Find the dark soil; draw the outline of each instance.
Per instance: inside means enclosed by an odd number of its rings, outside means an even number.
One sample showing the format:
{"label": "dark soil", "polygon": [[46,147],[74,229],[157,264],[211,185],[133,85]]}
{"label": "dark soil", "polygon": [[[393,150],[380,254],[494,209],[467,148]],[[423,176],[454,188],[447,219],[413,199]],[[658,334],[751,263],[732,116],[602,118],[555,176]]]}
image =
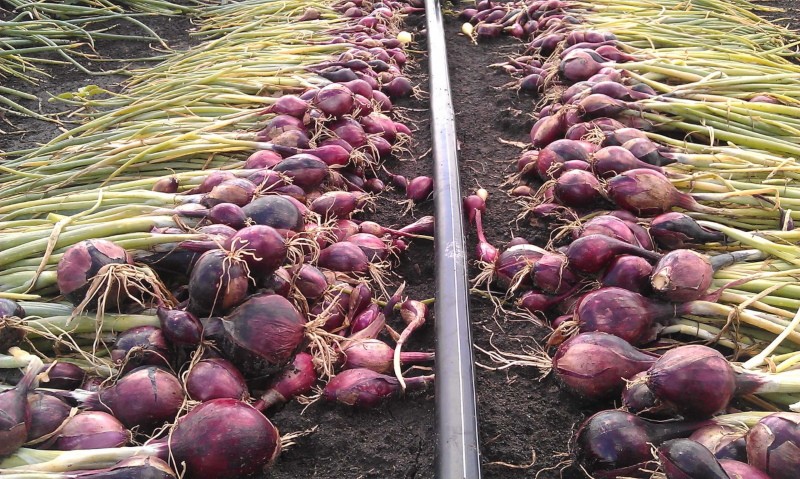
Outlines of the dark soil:
{"label": "dark soil", "polygon": [[[434,405],[432,391],[395,400],[376,410],[359,411],[317,402],[306,408],[293,402],[271,417],[283,434],[318,427],[314,433],[297,440],[297,444],[283,452],[269,476],[277,479],[304,478],[338,479],[373,478],[434,478]],[[510,80],[505,73],[487,68],[522,49],[522,44],[507,37],[475,46],[459,33],[461,22],[449,15],[446,25],[451,81],[461,152],[463,194],[467,195],[480,185],[491,192],[485,222],[489,242],[499,246],[514,236],[522,236],[539,245],[546,243],[548,231],[512,221],[519,208],[500,188],[521,149],[499,141],[527,142],[536,98],[517,94],[513,89],[499,88]],[[584,475],[573,468],[560,471],[574,427],[589,414],[610,404],[584,403],[560,388],[551,377],[540,380],[538,371],[528,367],[495,371],[477,367],[481,447],[485,479],[544,478],[575,479]],[[471,306],[474,339],[477,346],[517,352],[543,338],[547,331],[532,323],[494,316],[494,305],[475,297]],[[52,77],[33,87],[13,82],[8,85],[38,95],[44,113],[70,110],[64,106],[47,102],[49,97],[93,84],[116,91],[125,76],[86,76],[73,67],[50,68]],[[386,167],[409,177],[430,173],[430,137],[426,98],[401,102],[404,112],[416,129],[411,151],[400,160],[390,160]],[[401,258],[396,272],[408,283],[407,292],[415,299],[434,297],[432,245],[417,240]],[[8,117],[0,127],[0,152],[31,147],[52,137],[59,130],[56,124],[26,118]],[[155,17],[146,22],[178,50],[192,43],[186,32],[191,26],[187,18]],[[382,195],[376,211],[363,218],[400,226],[413,220],[402,216],[396,203],[403,195],[397,191]],[[156,52],[143,43],[102,42],[97,45],[98,52],[113,52],[115,56],[137,57]],[[429,350],[433,348],[433,327],[429,323],[407,346],[407,350]],[[413,72],[414,83],[427,90],[427,65],[424,53],[416,54],[417,69]],[[766,2],[789,9],[787,15],[797,28],[798,7],[793,0]],[[422,16],[409,18],[409,31],[425,29]],[[416,217],[433,213],[430,201],[416,207]],[[491,366],[490,359],[476,350],[476,361]],[[103,63],[88,66],[106,70],[120,66]],[[399,318],[391,319],[392,326],[400,328]],[[419,41],[418,50],[425,52],[425,41]],[[476,239],[469,237],[470,252]],[[424,39],[424,33],[417,31],[416,38]]]}

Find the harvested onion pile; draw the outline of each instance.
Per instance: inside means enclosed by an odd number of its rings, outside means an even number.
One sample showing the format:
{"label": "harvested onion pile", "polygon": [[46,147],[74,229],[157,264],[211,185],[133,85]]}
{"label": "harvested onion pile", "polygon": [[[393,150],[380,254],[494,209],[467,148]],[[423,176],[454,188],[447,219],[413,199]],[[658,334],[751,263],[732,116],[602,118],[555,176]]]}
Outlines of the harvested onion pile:
{"label": "harvested onion pile", "polygon": [[[84,123],[40,148],[15,152],[0,174],[0,345],[2,369],[27,368],[0,395],[0,470],[13,476],[31,471],[59,473],[80,468],[82,477],[132,476],[234,478],[263,474],[281,452],[282,439],[269,418],[288,401],[322,399],[348,406],[373,407],[403,393],[430,388],[434,376],[402,371],[406,365],[430,365],[435,353],[402,350],[412,334],[426,323],[428,303],[408,298],[393,271],[407,249],[432,239],[433,217],[426,215],[397,228],[362,219],[390,183],[404,192],[407,209],[429,199],[433,180],[390,174],[391,160],[406,151],[412,133],[393,103],[415,92],[402,70],[408,61],[399,28],[405,14],[420,11],[415,2],[344,2],[330,6],[265,2],[243,2],[202,8],[200,34],[206,42],[134,77],[124,93],[100,100],[77,96],[72,100],[92,107]],[[27,340],[47,361],[19,349]]]}
{"label": "harvested onion pile", "polygon": [[[548,0],[499,4],[484,1],[462,12],[463,33],[478,41],[507,33],[526,42],[526,55],[496,65],[519,79],[507,85],[537,98],[537,119],[530,132],[531,146],[521,155],[507,185],[524,209],[518,217],[551,232],[548,245],[532,245],[521,237],[498,249],[483,230],[483,216],[493,213],[484,190],[464,200],[469,220],[476,226],[478,274],[474,281],[476,294],[491,298],[503,313],[522,315],[553,328],[540,355],[523,355],[494,350],[485,351],[497,364],[535,366],[552,373],[570,390],[593,401],[617,400],[626,411],[601,411],[582,424],[575,437],[575,460],[593,477],[648,477],[655,472],[668,478],[701,477],[793,477],[800,463],[779,451],[796,448],[798,413],[772,411],[800,408],[796,364],[800,349],[800,303],[795,288],[799,252],[795,239],[797,154],[800,146],[796,133],[800,79],[792,50],[783,45],[798,35],[763,21],[749,11],[758,9],[747,1],[710,1],[690,6],[677,1],[615,3]],[[658,447],[658,461],[652,461],[651,444]],[[506,307],[513,297],[520,314]],[[731,414],[744,405],[754,412]],[[708,345],[682,345],[699,339]]]}

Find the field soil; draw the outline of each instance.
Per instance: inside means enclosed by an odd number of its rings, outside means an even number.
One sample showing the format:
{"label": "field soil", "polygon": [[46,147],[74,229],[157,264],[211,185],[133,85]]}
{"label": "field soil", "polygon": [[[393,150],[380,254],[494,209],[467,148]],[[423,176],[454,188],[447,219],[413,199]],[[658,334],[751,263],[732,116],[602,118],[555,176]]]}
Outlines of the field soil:
{"label": "field soil", "polygon": [[[527,143],[537,98],[518,94],[514,88],[503,87],[511,77],[489,66],[524,50],[520,41],[505,37],[475,45],[459,33],[461,24],[454,14],[446,16],[446,31],[452,92],[460,144],[461,182],[465,196],[481,186],[490,192],[485,222],[488,240],[499,247],[515,236],[522,236],[534,244],[545,245],[550,233],[545,226],[514,221],[520,207],[500,188],[522,149],[514,143]],[[421,479],[434,477],[435,424],[433,390],[394,400],[377,409],[365,411],[343,408],[318,401],[307,407],[295,402],[270,416],[283,434],[313,430],[283,452],[268,477],[283,479],[298,478],[342,479],[373,478]],[[557,478],[572,479],[586,476],[567,463],[570,438],[577,424],[591,413],[614,404],[585,403],[564,391],[551,376],[543,378],[537,369],[520,367],[498,370],[486,355],[476,350],[480,435],[485,479]],[[392,172],[410,177],[431,173],[430,137],[426,94],[428,84],[424,16],[411,16],[406,28],[416,34],[414,65],[409,74],[423,92],[420,97],[400,102],[401,112],[415,131],[409,151],[386,164]],[[475,295],[471,305],[474,341],[479,348],[532,353],[547,331],[530,320],[499,314],[492,303]],[[24,106],[47,113],[68,112],[68,106],[47,101],[53,96],[93,84],[118,92],[126,75],[87,76],[72,66],[48,67],[51,77],[31,86],[14,80],[7,85],[37,95],[41,102],[24,102]],[[30,148],[53,137],[77,118],[62,114],[63,125],[7,115],[0,124],[0,163],[4,152]],[[414,299],[434,298],[432,244],[416,240],[398,262],[396,283],[407,281],[407,293]],[[146,22],[176,49],[185,49],[194,42],[186,33],[193,25],[181,17],[154,17]],[[388,225],[404,225],[414,218],[400,215],[402,194],[394,190],[381,196],[374,211],[362,217]],[[130,58],[159,54],[150,45],[134,42],[98,42],[96,50]],[[433,318],[405,348],[409,351],[434,349]],[[785,15],[770,17],[798,29],[800,9],[794,0],[764,2],[789,9]],[[92,63],[94,70],[131,69],[144,66],[144,62]],[[414,216],[433,214],[432,201],[416,206]],[[475,237],[470,233],[467,250],[474,251]],[[396,328],[401,328],[399,317],[389,321]]]}

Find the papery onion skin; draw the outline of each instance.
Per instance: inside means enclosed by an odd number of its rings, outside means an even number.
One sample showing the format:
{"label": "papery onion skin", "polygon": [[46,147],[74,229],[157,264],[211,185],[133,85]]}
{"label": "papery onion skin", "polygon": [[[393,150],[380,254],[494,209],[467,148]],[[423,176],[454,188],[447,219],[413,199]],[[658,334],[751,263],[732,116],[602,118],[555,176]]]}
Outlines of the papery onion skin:
{"label": "papery onion skin", "polygon": [[302,344],[305,332],[306,318],[287,299],[275,294],[264,294],[250,297],[222,321],[226,332],[238,347],[242,348],[256,355],[274,365],[283,365],[291,359]]}
{"label": "papery onion skin", "polygon": [[730,479],[710,450],[693,440],[680,438],[664,442],[658,449],[659,462],[666,473],[667,479]]}
{"label": "papery onion skin", "polygon": [[[702,345],[683,345],[667,351],[648,371],[647,384],[659,398],[672,404],[685,418],[698,419],[706,418],[726,408],[736,390],[736,379],[732,368],[726,358],[716,350]],[[695,398],[703,398],[702,402]]]}
{"label": "papery onion skin", "polygon": [[749,464],[766,473],[773,479],[791,479],[796,478],[800,459],[800,413],[778,412],[761,419],[756,425],[751,428],[746,437],[747,460]]}
{"label": "papery onion skin", "polygon": [[590,332],[577,335],[561,344],[553,358],[553,369],[561,381],[580,394],[590,399],[603,399],[620,393],[627,380],[637,373],[647,369],[656,361],[655,357],[638,350],[622,339],[606,333]]}
{"label": "papery onion skin", "polygon": [[180,419],[169,437],[169,452],[178,464],[185,463],[187,477],[202,477],[208,479],[236,479],[265,473],[280,453],[280,437],[277,429],[264,415],[246,403],[232,399],[216,399],[201,404]]}

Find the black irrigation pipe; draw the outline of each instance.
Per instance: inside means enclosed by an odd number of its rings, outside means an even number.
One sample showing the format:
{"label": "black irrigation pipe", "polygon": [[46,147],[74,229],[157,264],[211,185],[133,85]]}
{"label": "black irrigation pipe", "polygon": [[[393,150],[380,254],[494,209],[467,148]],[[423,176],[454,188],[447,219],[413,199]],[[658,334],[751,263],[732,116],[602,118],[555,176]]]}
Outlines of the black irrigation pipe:
{"label": "black irrigation pipe", "polygon": [[443,22],[439,0],[425,0],[428,44],[430,110],[435,187],[435,247],[436,293],[435,313],[436,323],[436,383],[435,399],[437,440],[435,458],[437,479],[477,479],[481,478],[474,367],[470,324],[467,261],[457,154],[455,119],[451,98]]}

